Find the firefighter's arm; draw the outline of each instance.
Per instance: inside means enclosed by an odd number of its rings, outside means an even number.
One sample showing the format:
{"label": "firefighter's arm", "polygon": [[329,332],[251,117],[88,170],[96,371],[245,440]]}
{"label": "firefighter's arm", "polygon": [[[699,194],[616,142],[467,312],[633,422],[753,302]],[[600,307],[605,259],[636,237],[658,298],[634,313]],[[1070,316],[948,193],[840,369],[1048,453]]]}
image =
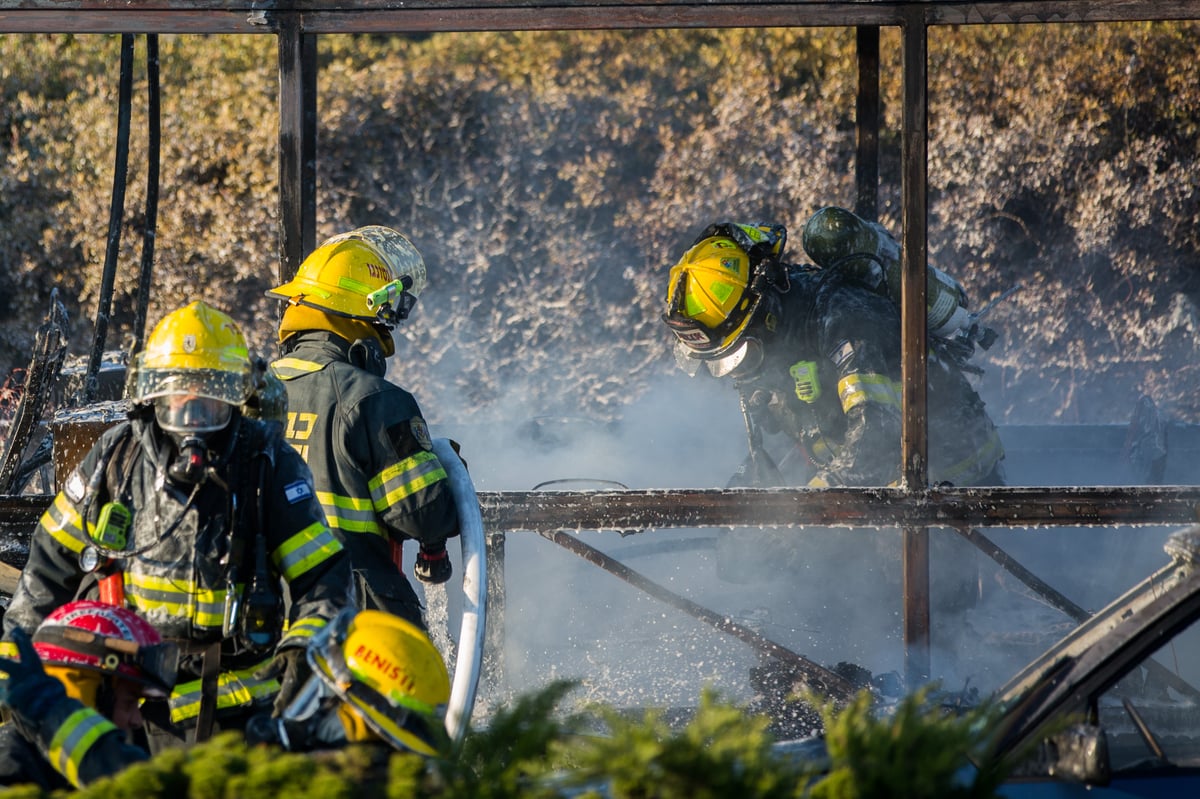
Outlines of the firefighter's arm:
{"label": "firefighter's arm", "polygon": [[77,788],[104,777],[108,777],[129,765],[148,759],[148,754],[139,748],[125,744],[123,733],[108,719],[95,710],[68,696],[61,682],[45,672],[28,634],[22,630],[14,632],[19,659],[0,659],[0,670],[9,676],[9,684],[5,701],[22,736],[37,746],[52,767]]}
{"label": "firefighter's arm", "polygon": [[381,405],[367,408],[357,429],[361,433],[356,443],[360,449],[374,511],[393,538],[417,540],[426,551],[444,550],[446,540],[458,534],[459,521],[446,470],[432,450],[430,433],[414,401],[386,408]]}
{"label": "firefighter's arm", "polygon": [[341,609],[351,604],[351,569],[342,546],[330,530],[314,493],[311,473],[294,449],[280,442],[275,452],[274,469],[266,478],[263,515],[270,560],[287,585],[291,601],[288,627],[278,648],[301,647]]}
{"label": "firefighter's arm", "polygon": [[[83,575],[79,567],[79,556],[88,542],[80,510],[68,494],[69,488],[58,494],[52,504],[43,514],[30,540],[29,556],[3,619],[5,640],[10,640],[13,630],[19,627],[31,633],[51,611],[73,599]],[[0,655],[12,653],[0,650]]]}

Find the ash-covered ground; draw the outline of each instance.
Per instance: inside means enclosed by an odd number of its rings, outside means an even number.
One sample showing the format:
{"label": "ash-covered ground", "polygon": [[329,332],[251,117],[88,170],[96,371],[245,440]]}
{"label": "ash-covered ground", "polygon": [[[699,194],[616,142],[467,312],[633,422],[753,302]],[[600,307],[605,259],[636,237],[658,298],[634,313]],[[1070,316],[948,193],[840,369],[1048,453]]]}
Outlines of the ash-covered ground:
{"label": "ash-covered ground", "polygon": [[[505,563],[504,674],[483,676],[475,718],[477,722],[499,703],[558,678],[578,680],[577,698],[627,707],[692,708],[706,685],[749,705],[762,701],[761,656],[749,645],[656,598],[533,532],[508,533]],[[828,668],[850,662],[891,686],[904,674],[899,530],[798,527],[785,529],[656,529],[627,534],[581,530],[573,535],[655,583]],[[620,424],[604,424],[581,417],[514,415],[511,426],[435,426],[434,434],[459,439],[477,490],[722,487],[745,455],[747,445],[735,393],[727,385],[672,376],[629,408]],[[933,530],[932,535],[932,678],[949,691],[991,692],[1075,624],[1070,617],[949,530]],[[1071,601],[1092,612],[1166,561],[1161,545],[1172,528],[1101,529],[1044,528],[983,530],[994,542]],[[1078,453],[1064,453],[1058,485],[1093,485],[1107,480]],[[1010,485],[1041,484],[1045,477],[1016,452],[1007,477]],[[459,601],[450,593],[450,629],[457,632]],[[1036,469],[1054,468],[1041,460]]]}

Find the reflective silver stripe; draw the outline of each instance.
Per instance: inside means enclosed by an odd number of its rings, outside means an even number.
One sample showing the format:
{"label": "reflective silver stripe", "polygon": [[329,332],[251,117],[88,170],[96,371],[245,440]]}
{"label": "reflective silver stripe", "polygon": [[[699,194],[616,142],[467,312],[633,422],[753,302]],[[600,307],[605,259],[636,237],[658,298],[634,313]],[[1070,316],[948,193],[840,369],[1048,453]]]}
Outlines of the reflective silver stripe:
{"label": "reflective silver stripe", "polygon": [[49,747],[48,758],[52,765],[76,788],[80,787],[78,775],[79,767],[85,755],[101,736],[118,728],[113,723],[93,709],[84,707],[74,712],[65,720],[55,733]]}
{"label": "reflective silver stripe", "polygon": [[421,490],[437,482],[447,478],[445,470],[432,452],[422,452],[385,469],[369,481],[369,485],[376,510],[381,513]]}
{"label": "reflective silver stripe", "polygon": [[209,628],[220,628],[224,623],[225,590],[201,588],[190,582],[156,575],[133,572],[126,572],[126,592],[132,605],[143,612],[164,612],[168,615],[189,620],[199,626]]}
{"label": "reflective silver stripe", "polygon": [[871,402],[896,408],[900,407],[900,395],[894,383],[885,376],[877,374],[853,374],[842,378],[838,383],[838,391],[843,410],[846,414],[853,408],[861,404]]}
{"label": "reflective silver stripe", "polygon": [[[266,697],[279,691],[279,683],[276,679],[260,680],[254,678],[253,673],[267,664],[270,658],[253,667],[235,672],[222,672],[218,677],[217,709],[220,710],[250,704],[256,699]],[[172,722],[178,723],[198,716],[201,698],[201,680],[194,680],[177,686],[169,699],[170,714]]]}
{"label": "reflective silver stripe", "polygon": [[271,556],[279,571],[289,582],[342,550],[342,546],[323,522],[316,522],[290,538],[274,551]]}
{"label": "reflective silver stripe", "polygon": [[296,640],[307,640],[327,625],[327,621],[317,617],[307,617],[296,621],[298,622],[289,626],[283,641]]}
{"label": "reflective silver stripe", "polygon": [[370,499],[359,499],[318,491],[316,494],[324,512],[328,523],[332,529],[350,533],[367,533],[384,535],[384,531],[378,523],[373,503]]}
{"label": "reflective silver stripe", "polygon": [[88,539],[82,528],[82,517],[74,508],[65,494],[60,492],[51,505],[43,514],[39,521],[40,526],[63,547],[77,554],[81,552],[88,543]]}

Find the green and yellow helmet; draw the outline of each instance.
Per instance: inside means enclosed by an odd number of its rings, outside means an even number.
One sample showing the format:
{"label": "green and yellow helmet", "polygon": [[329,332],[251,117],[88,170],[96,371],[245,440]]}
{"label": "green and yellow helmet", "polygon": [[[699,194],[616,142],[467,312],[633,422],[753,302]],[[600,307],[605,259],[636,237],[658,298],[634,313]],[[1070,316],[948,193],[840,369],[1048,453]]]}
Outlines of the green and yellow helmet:
{"label": "green and yellow helmet", "polygon": [[754,319],[766,285],[776,279],[775,268],[786,241],[786,230],[782,225],[722,222],[708,226],[684,255],[670,270],[665,312],[662,318],[692,357],[707,360],[721,357],[736,345]]}

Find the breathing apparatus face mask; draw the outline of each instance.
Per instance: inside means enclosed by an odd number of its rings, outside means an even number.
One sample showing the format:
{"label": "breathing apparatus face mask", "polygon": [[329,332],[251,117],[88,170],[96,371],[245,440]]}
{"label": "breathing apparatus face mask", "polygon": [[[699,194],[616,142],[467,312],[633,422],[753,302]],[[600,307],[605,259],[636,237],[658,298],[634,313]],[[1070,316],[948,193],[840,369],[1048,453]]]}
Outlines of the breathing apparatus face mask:
{"label": "breathing apparatus face mask", "polygon": [[207,469],[209,458],[208,438],[214,433],[226,428],[232,417],[233,407],[226,402],[209,397],[175,394],[155,398],[154,403],[156,421],[161,428],[167,432],[176,445],[177,455],[168,468],[169,477],[178,484],[195,485],[202,480]]}
{"label": "breathing apparatus face mask", "polygon": [[735,380],[743,380],[754,376],[762,365],[764,353],[761,341],[755,337],[743,337],[740,342],[722,357],[705,361],[705,365],[713,376],[717,378],[729,377]]}

